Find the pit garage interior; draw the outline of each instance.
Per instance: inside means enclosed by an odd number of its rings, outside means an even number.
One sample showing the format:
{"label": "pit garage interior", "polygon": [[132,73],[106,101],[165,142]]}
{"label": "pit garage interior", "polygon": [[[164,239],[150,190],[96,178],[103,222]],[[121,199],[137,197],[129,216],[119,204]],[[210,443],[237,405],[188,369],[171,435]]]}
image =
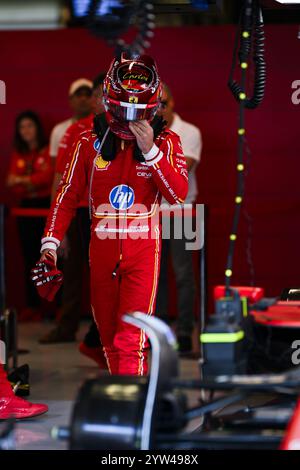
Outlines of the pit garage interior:
{"label": "pit garage interior", "polygon": [[[14,394],[35,404],[47,404],[48,411],[38,416],[21,419],[1,413],[8,404],[0,380],[0,450],[131,450],[175,451],[240,449],[300,450],[300,305],[299,128],[300,82],[299,69],[300,35],[300,2],[267,0],[186,0],[154,2],[141,0],[120,1],[4,0],[0,2],[0,181],[0,318],[1,360]],[[24,227],[30,218],[34,230],[38,219],[45,225],[50,206],[21,205],[19,193],[8,184],[16,142],[16,117],[26,110],[35,111],[43,125],[47,147],[54,126],[70,118],[70,85],[82,78],[92,81],[102,71],[107,72],[111,62],[123,52],[133,59],[147,53],[155,59],[161,81],[171,90],[175,113],[201,131],[201,155],[194,173],[198,190],[189,213],[184,216],[193,219],[197,241],[191,255],[195,290],[192,309],[193,323],[189,347],[180,349],[177,324],[180,313],[180,285],[170,256],[167,262],[167,288],[164,294],[169,316],[168,324],[145,312],[125,312],[124,323],[144,330],[149,339],[149,370],[147,375],[110,374],[78,348],[84,343],[91,321],[89,267],[84,264],[79,285],[81,304],[76,334],[63,341],[40,341],[61,322],[64,302],[63,286],[52,303],[42,298],[37,309],[29,309]],[[38,261],[40,245],[30,246]]]}

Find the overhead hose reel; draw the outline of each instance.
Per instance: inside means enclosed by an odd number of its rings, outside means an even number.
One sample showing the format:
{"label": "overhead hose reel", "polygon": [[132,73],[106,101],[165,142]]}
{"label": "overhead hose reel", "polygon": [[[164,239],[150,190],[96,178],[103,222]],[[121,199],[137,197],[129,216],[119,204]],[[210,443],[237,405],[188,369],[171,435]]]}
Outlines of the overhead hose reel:
{"label": "overhead hose reel", "polygon": [[[151,46],[149,41],[154,35],[153,30],[155,26],[154,22],[155,16],[153,13],[153,5],[151,0],[121,0],[113,2],[106,2],[103,0],[94,0],[91,5],[87,22],[87,27],[93,34],[106,40],[110,46],[114,46],[116,57],[120,56],[123,51],[130,57],[134,57],[143,54],[145,49]],[[128,45],[122,37],[129,29],[133,24],[137,29],[136,35],[131,43]]]}

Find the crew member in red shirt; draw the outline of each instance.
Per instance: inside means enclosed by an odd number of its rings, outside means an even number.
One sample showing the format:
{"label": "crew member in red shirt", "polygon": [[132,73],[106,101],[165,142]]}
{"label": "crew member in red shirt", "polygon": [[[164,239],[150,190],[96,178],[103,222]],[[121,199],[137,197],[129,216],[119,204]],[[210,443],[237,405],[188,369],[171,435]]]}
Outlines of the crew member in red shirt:
{"label": "crew member in red shirt", "polygon": [[[66,166],[72,160],[72,145],[78,141],[82,132],[93,129],[95,116],[104,112],[102,90],[105,73],[101,73],[94,79],[91,100],[92,111],[90,115],[74,123],[68,128],[60,142],[56,159],[55,173],[52,188],[53,199],[54,198]],[[58,321],[57,325],[41,339],[42,343],[56,342],[61,337],[67,336],[76,332],[78,328],[80,320],[80,308],[72,309],[68,308],[63,310],[62,314]],[[85,192],[78,205],[75,218],[76,228],[80,235],[81,243],[84,253],[77,262],[83,259],[88,263],[89,256],[90,228],[88,194],[88,188]],[[86,335],[79,345],[80,352],[95,361],[102,370],[107,368],[106,360],[102,348],[97,327],[94,321],[93,321]],[[81,271],[77,275],[83,283],[83,277],[86,272],[83,265]],[[79,256],[70,250],[67,256]]]}
{"label": "crew member in red shirt", "polygon": [[[53,176],[53,170],[44,133],[40,119],[36,113],[32,111],[24,111],[17,117],[15,127],[14,150],[12,154],[7,182],[7,186],[11,191],[17,205],[23,208],[48,208],[50,205],[50,195]],[[30,280],[30,270],[38,255],[37,242],[43,232],[45,221],[44,217],[18,217],[17,222],[24,259],[25,267],[26,303],[20,314],[20,319],[24,320],[29,319],[40,318],[41,315],[39,311],[40,300]]]}

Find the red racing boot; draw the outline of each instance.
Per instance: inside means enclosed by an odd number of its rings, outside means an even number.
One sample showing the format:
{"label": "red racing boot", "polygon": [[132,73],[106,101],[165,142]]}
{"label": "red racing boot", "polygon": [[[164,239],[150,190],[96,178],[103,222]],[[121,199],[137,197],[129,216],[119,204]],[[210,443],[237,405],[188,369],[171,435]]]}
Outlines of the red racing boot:
{"label": "red racing boot", "polygon": [[21,419],[25,418],[29,418],[40,415],[48,411],[48,406],[44,404],[34,404],[16,396],[13,392],[10,384],[7,379],[6,374],[4,370],[2,365],[0,363],[0,420],[4,420],[10,418]]}

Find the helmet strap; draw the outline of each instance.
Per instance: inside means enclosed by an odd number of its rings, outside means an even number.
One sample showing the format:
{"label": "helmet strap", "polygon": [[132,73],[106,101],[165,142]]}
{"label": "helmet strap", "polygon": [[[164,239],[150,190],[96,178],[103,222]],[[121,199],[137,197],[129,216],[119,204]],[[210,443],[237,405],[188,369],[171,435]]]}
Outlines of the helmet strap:
{"label": "helmet strap", "polygon": [[[106,161],[111,161],[115,159],[116,153],[116,141],[115,136],[113,132],[109,132],[104,142],[101,150],[101,154],[102,158]],[[102,113],[95,116],[94,121],[94,130],[100,142],[101,142],[103,138],[108,127],[109,127],[105,117],[105,113]]]}

